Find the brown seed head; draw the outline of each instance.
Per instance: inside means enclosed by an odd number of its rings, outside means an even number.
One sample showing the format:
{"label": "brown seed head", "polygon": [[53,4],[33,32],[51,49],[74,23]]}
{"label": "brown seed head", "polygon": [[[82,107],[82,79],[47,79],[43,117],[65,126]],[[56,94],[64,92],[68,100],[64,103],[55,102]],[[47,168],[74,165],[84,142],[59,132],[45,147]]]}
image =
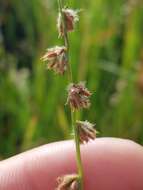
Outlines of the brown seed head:
{"label": "brown seed head", "polygon": [[97,131],[94,129],[95,125],[96,124],[93,124],[87,121],[77,121],[76,123],[79,133],[80,143],[86,143],[90,140],[94,140],[96,137]]}
{"label": "brown seed head", "polygon": [[66,56],[66,52],[67,50],[65,46],[55,46],[55,47],[48,49],[44,56],[40,59],[43,61],[48,61],[47,67],[49,70],[53,70],[58,74],[64,74],[64,73],[67,69],[68,64]]}
{"label": "brown seed head", "polygon": [[58,188],[57,186],[56,190],[78,190],[79,188],[78,179],[78,175],[77,174],[73,174],[71,175],[67,175],[60,177],[57,179],[58,184]]}
{"label": "brown seed head", "polygon": [[69,104],[73,110],[76,109],[84,108],[88,108],[90,106],[90,102],[89,98],[91,95],[91,94],[87,88],[86,88],[84,83],[82,82],[81,82],[77,84],[70,84],[68,87],[68,93],[67,104]]}
{"label": "brown seed head", "polygon": [[[75,27],[75,23],[78,21],[79,21],[78,13],[81,11],[78,10],[66,9],[62,9],[62,10],[64,16],[66,28],[67,31],[69,32],[73,31]],[[63,36],[64,30],[63,26],[62,17],[61,13],[60,12],[57,20],[57,25],[59,33],[59,36]]]}

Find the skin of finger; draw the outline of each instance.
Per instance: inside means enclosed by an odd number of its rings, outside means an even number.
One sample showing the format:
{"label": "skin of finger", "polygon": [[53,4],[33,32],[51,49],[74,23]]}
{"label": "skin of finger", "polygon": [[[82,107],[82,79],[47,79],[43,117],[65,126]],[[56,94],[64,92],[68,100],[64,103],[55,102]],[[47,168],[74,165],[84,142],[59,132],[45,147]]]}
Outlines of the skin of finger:
{"label": "skin of finger", "polygon": [[[99,138],[94,141],[85,145],[81,145],[82,158],[84,169],[84,189],[87,190],[116,190],[143,190],[143,147],[131,141],[119,139],[111,138]],[[11,158],[0,163],[0,190],[54,190],[56,185],[56,177],[67,174],[71,174],[76,172],[76,168],[75,147],[73,141],[64,141],[62,142],[54,143],[37,148],[19,155]]]}

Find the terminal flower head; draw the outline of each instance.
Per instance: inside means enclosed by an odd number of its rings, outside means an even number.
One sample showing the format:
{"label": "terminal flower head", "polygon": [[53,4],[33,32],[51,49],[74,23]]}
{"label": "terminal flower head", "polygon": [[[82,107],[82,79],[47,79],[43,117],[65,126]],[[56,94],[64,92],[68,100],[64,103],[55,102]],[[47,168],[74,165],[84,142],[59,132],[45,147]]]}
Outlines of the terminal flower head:
{"label": "terminal flower head", "polygon": [[[69,32],[73,31],[75,27],[75,23],[80,20],[79,19],[78,13],[80,12],[79,10],[75,10],[71,9],[63,8],[62,11],[65,21],[65,26],[67,31]],[[62,18],[62,16],[60,12],[57,20],[57,25],[59,33],[59,36],[63,36],[64,34],[64,28]]]}

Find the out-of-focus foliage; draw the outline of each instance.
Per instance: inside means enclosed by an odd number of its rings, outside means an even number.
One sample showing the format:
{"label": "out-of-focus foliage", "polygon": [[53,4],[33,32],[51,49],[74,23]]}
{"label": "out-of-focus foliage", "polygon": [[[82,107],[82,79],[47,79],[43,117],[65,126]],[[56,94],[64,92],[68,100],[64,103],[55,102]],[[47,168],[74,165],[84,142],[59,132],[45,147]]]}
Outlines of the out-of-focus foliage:
{"label": "out-of-focus foliage", "polygon": [[[71,138],[70,115],[68,108],[64,105],[66,101],[66,94],[67,76],[61,77],[54,74],[46,70],[40,59],[46,48],[62,43],[62,40],[57,38],[58,34],[56,28],[57,4],[56,0],[25,0],[21,1],[17,0],[0,0],[0,158],[4,158],[38,145],[58,140],[67,139]],[[142,0],[87,0],[68,0],[68,5],[77,8],[84,8],[80,15],[80,21],[75,32],[70,34],[70,47],[71,52],[70,57],[75,81],[85,80],[90,90],[94,92],[91,100],[92,104],[91,109],[84,111],[79,115],[80,119],[89,120],[94,123],[96,121],[98,131],[100,131],[100,136],[108,136],[125,138],[129,138],[143,145],[143,5]]]}

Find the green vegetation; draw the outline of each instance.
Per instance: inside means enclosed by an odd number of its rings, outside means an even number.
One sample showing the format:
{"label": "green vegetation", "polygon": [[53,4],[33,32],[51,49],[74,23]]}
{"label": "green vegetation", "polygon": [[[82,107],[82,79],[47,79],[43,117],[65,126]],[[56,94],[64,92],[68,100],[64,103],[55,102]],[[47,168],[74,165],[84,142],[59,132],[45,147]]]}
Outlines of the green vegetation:
{"label": "green vegetation", "polygon": [[[0,158],[2,159],[35,146],[42,144],[65,139],[70,139],[69,131],[71,131],[70,120],[70,114],[66,106],[63,108],[63,103],[66,102],[66,88],[64,92],[63,90],[68,83],[66,74],[63,78],[48,71],[45,71],[45,65],[39,60],[46,48],[52,45],[60,44],[61,39],[57,40],[58,33],[55,28],[57,13],[57,4],[56,0],[51,1],[33,0],[15,0],[11,1],[7,0],[1,0],[0,5]],[[75,7],[83,8],[80,21],[75,33],[71,33],[69,37],[72,42],[70,59],[71,59],[74,76],[74,80],[81,80],[86,79],[88,88],[92,91],[95,92],[92,97],[92,106],[90,110],[84,111],[80,114],[81,119],[85,119],[87,115],[90,121],[97,124],[97,129],[102,137],[110,136],[114,137],[129,138],[143,145],[143,40],[143,4],[141,0],[117,0],[80,0],[76,1],[68,0],[69,4]]]}

